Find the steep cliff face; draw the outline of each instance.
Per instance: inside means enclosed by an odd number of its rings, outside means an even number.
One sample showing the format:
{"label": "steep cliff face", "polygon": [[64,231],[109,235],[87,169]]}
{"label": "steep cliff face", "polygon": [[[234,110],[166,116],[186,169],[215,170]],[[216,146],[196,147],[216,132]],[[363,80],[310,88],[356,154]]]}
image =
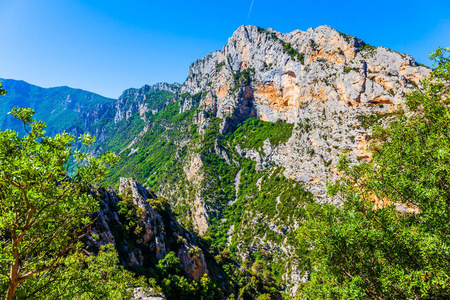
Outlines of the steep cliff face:
{"label": "steep cliff face", "polygon": [[[120,178],[118,194],[112,189],[100,190],[98,197],[102,208],[96,215],[92,232],[88,240],[88,246],[94,250],[105,244],[112,243],[119,252],[122,262],[129,268],[133,269],[154,267],[157,261],[163,258],[171,251],[175,252],[179,260],[181,268],[192,278],[199,281],[202,275],[209,273],[203,252],[194,236],[182,228],[171,211],[170,205],[161,203],[156,196],[132,178]],[[165,206],[157,208],[164,211],[157,213],[151,204]]]}
{"label": "steep cliff face", "polygon": [[124,119],[129,119],[134,113],[138,112],[140,117],[145,121],[146,119],[146,113],[150,111],[153,114],[162,109],[167,101],[167,98],[171,96],[177,92],[180,86],[179,84],[158,83],[152,86],[146,85],[139,89],[132,88],[124,91],[115,104],[115,111],[114,122],[117,123]]}
{"label": "steep cliff face", "polygon": [[80,119],[83,120],[83,124],[79,126],[73,126],[69,128],[69,131],[75,134],[89,133],[97,138],[97,142],[92,152],[100,153],[109,150],[119,153],[129,149],[133,149],[137,152],[137,148],[133,148],[133,144],[145,134],[151,125],[150,117],[166,107],[179,89],[179,84],[158,83],[152,86],[146,85],[139,89],[128,89],[113,103],[98,105],[95,109],[83,111]]}
{"label": "steep cliff face", "polygon": [[[80,93],[90,105],[82,108],[72,92],[59,102],[64,112],[72,112],[69,131],[79,134],[89,132],[97,137],[97,145],[93,152],[114,151],[121,156],[121,162],[113,170],[108,182],[119,185],[118,194],[112,190],[100,190],[101,207],[89,243],[93,249],[104,243],[115,243],[123,263],[131,268],[148,270],[173,250],[183,270],[196,280],[212,271],[205,262],[213,252],[217,262],[228,256],[225,247],[242,263],[236,272],[243,272],[243,279],[258,275],[262,264],[266,266],[264,281],[274,283],[288,294],[294,295],[299,283],[307,279],[307,273],[299,267],[301,258],[296,254],[296,233],[305,201],[339,202],[326,194],[326,183],[337,179],[336,165],[341,154],[346,152],[353,164],[371,157],[367,149],[371,135],[369,123],[374,120],[389,121],[389,117],[403,104],[405,94],[417,87],[421,78],[429,73],[429,69],[420,65],[410,56],[382,47],[373,47],[356,38],[339,32],[327,26],[284,33],[252,26],[240,26],[222,49],[207,55],[190,66],[187,79],[183,85],[163,83],[125,91],[117,101],[102,99]],[[200,240],[191,231],[196,232],[212,245],[209,254],[200,247]],[[29,90],[19,98],[25,104],[29,103],[30,95]],[[122,175],[137,178],[143,185],[131,179],[121,179]],[[168,198],[169,206],[157,199]],[[52,111],[49,118],[57,116]]]}
{"label": "steep cliff face", "polygon": [[[364,148],[368,143],[368,132],[361,127],[357,118],[375,113],[391,113],[404,102],[403,96],[417,85],[420,79],[430,71],[426,68],[418,65],[411,56],[395,52],[386,48],[369,46],[359,39],[341,33],[327,26],[283,34],[270,29],[266,30],[253,26],[241,26],[228,41],[222,51],[217,51],[197,61],[190,67],[188,77],[181,89],[182,92],[196,93],[201,92],[207,94],[201,99],[200,108],[224,120],[222,133],[231,131],[246,118],[253,117],[272,122],[279,120],[295,124],[292,136],[287,143],[265,151],[260,159],[270,161],[285,168],[284,175],[305,184],[316,197],[327,201],[325,182],[337,178],[331,167],[336,164],[339,156],[343,150],[350,151],[353,159],[363,159],[369,157]],[[206,128],[209,124],[209,119],[197,118],[200,128]]]}

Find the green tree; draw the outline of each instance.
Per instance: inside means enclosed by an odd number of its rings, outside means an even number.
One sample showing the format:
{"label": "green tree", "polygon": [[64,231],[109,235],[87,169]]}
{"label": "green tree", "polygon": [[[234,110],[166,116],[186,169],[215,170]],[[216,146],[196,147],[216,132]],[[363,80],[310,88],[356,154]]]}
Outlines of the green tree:
{"label": "green tree", "polygon": [[203,300],[211,300],[219,298],[216,294],[217,289],[215,285],[210,279],[207,274],[203,274],[203,275],[200,280],[200,299]]}
{"label": "green tree", "polygon": [[119,263],[118,255],[113,245],[109,244],[100,247],[99,255],[89,254],[78,251],[63,258],[60,267],[37,275],[24,282],[22,288],[17,292],[16,297],[20,299],[46,299],[50,300],[59,299],[131,299],[134,287],[147,288],[147,284],[145,278],[135,278],[133,273],[125,270]]}
{"label": "green tree", "polygon": [[0,81],[0,95],[4,95],[8,92],[4,90],[2,85]]}
{"label": "green tree", "polygon": [[194,299],[198,297],[198,292],[199,288],[198,283],[194,281],[183,276],[183,272],[180,268],[179,259],[172,250],[162,259],[158,263],[156,267],[159,272],[161,284],[161,287],[165,296],[169,299]]}
{"label": "green tree", "polygon": [[260,294],[262,295],[258,296],[257,300],[271,300],[272,298],[270,294]]}
{"label": "green tree", "polygon": [[440,48],[430,56],[436,63],[429,77],[423,80],[419,89],[407,95],[406,107],[386,126],[376,126],[373,131],[372,160],[352,167],[344,157],[338,166],[344,177],[329,187],[330,194],[344,201],[341,208],[331,204],[321,205],[312,202],[306,206],[307,216],[299,232],[299,240],[302,244],[307,258],[305,268],[311,270],[311,280],[303,285],[298,295],[303,299],[450,299],[450,293],[450,92],[450,48]]}
{"label": "green tree", "polygon": [[181,271],[178,258],[173,251],[171,251],[162,259],[158,261],[157,268],[163,278],[169,275],[170,274],[179,274],[182,272]]}
{"label": "green tree", "polygon": [[[106,176],[106,164],[115,163],[118,157],[108,152],[98,158],[88,155],[85,148],[95,140],[87,134],[78,138],[85,147],[83,151],[73,149],[74,137],[66,132],[52,137],[45,136],[45,124],[32,118],[35,112],[28,108],[14,108],[10,114],[23,122],[24,129],[27,133],[24,137],[20,137],[17,132],[9,130],[0,132],[0,288],[6,292],[6,299],[12,299],[24,283],[31,278],[58,268],[63,265],[65,257],[87,233],[92,221],[88,214],[98,210],[97,202],[90,193],[93,186]],[[74,172],[68,177],[68,166],[73,158],[77,165]],[[27,298],[24,290],[20,290],[22,297]]]}

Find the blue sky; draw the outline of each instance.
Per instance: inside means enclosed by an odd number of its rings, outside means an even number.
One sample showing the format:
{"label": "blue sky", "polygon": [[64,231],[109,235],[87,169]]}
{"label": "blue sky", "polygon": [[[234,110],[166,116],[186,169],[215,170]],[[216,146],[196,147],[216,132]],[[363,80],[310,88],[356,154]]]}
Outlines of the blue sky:
{"label": "blue sky", "polygon": [[189,65],[195,60],[215,50],[221,49],[235,30],[242,24],[252,24],[266,28],[271,27],[278,31],[287,32],[297,29],[304,30],[326,24],[342,32],[357,36],[372,45],[389,47],[397,51],[413,55],[417,61],[429,65],[428,54],[438,46],[450,47],[450,0],[410,1],[385,0],[377,1],[280,0],[272,1],[254,0],[250,16],[249,11],[252,0],[228,1],[176,1],[130,0],[126,1],[76,0],[0,0],[0,77],[22,80],[45,87],[66,85],[91,91],[116,99],[126,88],[137,87],[162,81],[182,83],[186,77]]}

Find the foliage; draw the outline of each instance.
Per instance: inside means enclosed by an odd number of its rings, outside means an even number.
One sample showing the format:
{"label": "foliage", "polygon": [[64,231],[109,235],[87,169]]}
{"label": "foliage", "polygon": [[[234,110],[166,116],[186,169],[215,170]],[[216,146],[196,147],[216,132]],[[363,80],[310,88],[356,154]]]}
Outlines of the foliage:
{"label": "foliage", "polygon": [[344,177],[329,188],[331,195],[343,197],[344,202],[342,207],[312,203],[307,206],[307,216],[299,232],[299,239],[308,258],[307,265],[311,271],[311,281],[305,284],[299,292],[302,299],[446,299],[450,298],[450,221],[450,106],[450,68],[449,49],[440,48],[430,57],[436,61],[435,67],[430,76],[421,82],[421,88],[407,95],[407,110],[403,111],[386,127],[375,126],[372,146],[373,160],[353,167],[345,157],[338,166]]}
{"label": "foliage", "polygon": [[344,73],[347,74],[352,71],[354,71],[358,73],[360,70],[360,69],[352,67],[344,67]]}
{"label": "foliage", "polygon": [[228,134],[226,138],[230,141],[233,148],[239,144],[241,148],[260,149],[263,145],[264,141],[268,138],[272,145],[277,146],[282,143],[286,143],[291,136],[294,124],[286,123],[280,121],[275,123],[269,122],[265,122],[255,118],[250,118],[245,121],[232,133]]}
{"label": "foliage", "polygon": [[364,128],[366,130],[375,126],[375,125],[379,126],[383,123],[381,122],[391,117],[402,114],[402,112],[400,111],[396,111],[391,113],[377,114],[377,113],[369,115],[363,115],[357,116],[357,120],[360,122],[360,126]]}
{"label": "foliage", "polygon": [[[268,139],[274,146],[287,142],[292,133],[293,125],[281,122],[271,123],[252,118],[247,120],[234,131],[229,133],[225,136],[220,135],[218,124],[222,121],[213,119],[210,125],[205,131],[204,147],[202,152],[205,178],[202,188],[202,199],[212,199],[207,204],[214,208],[217,215],[209,220],[210,225],[205,238],[210,239],[215,253],[216,262],[225,270],[235,288],[232,293],[246,299],[255,299],[264,294],[275,298],[279,296],[281,275],[287,266],[280,257],[267,254],[261,256],[257,256],[259,245],[256,240],[262,239],[280,245],[285,242],[289,245],[296,245],[294,232],[290,227],[293,221],[302,217],[302,203],[311,196],[295,181],[284,176],[282,168],[270,167],[263,171],[257,171],[255,162],[247,158],[241,157],[234,149],[237,144],[246,149],[252,148],[260,149],[264,141]],[[240,247],[239,253],[248,253],[256,255],[252,260],[257,264],[247,264],[242,268],[236,267],[234,258]],[[212,152],[217,146],[238,164],[228,164],[221,156]],[[266,223],[275,224],[274,228],[270,228]],[[255,217],[260,221],[255,224]],[[221,249],[229,248],[230,252]],[[240,180],[236,181],[238,175]]]}
{"label": "foliage", "polygon": [[[99,143],[96,143],[96,151],[105,151],[102,149],[107,149],[114,152],[119,153],[121,152],[132,142],[133,138],[140,135],[144,129],[146,122],[144,119],[148,120],[154,118],[152,110],[161,111],[171,104],[169,100],[175,95],[167,91],[150,89],[144,93],[145,105],[149,110],[146,114],[141,116],[139,112],[136,112],[127,118],[125,118],[116,123],[115,118],[116,110],[111,106],[101,117],[97,122],[86,128],[81,126],[82,129],[90,132],[97,132],[104,137]],[[125,111],[132,108],[130,106],[134,103],[133,98],[137,96],[133,92],[132,95],[128,95],[123,98],[123,103],[121,109]]]}
{"label": "foliage", "polygon": [[[197,126],[192,122],[198,111],[198,101],[201,95],[197,94],[192,96],[187,93],[180,95],[181,99],[178,101],[171,102],[157,113],[148,116],[148,130],[141,133],[141,138],[132,146],[136,151],[131,153],[131,149],[125,149],[120,155],[122,159],[117,166],[111,168],[110,176],[107,181],[111,184],[115,184],[122,176],[135,178],[139,181],[143,183],[151,190],[158,191],[163,187],[174,189],[168,197],[167,201],[173,204],[177,202],[176,208],[176,213],[180,214],[180,220],[187,224],[189,206],[186,200],[189,196],[194,193],[193,189],[189,187],[184,175],[183,167],[184,159],[188,151],[188,146],[179,147],[187,140],[192,141],[189,147],[200,141],[200,137],[197,133]],[[194,106],[190,110],[180,113],[180,103],[188,99],[194,101]],[[162,203],[162,211],[167,205]],[[184,187],[179,189],[175,188],[177,186]]]}
{"label": "foliage", "polygon": [[8,92],[4,90],[2,84],[0,80],[0,95],[6,95],[7,93]]}
{"label": "foliage", "polygon": [[222,157],[214,153],[203,153],[204,164],[203,169],[205,173],[205,179],[202,183],[201,187],[202,189],[201,193],[203,198],[209,201],[210,206],[216,210],[221,211],[226,207],[228,201],[233,200],[235,193],[233,186],[234,179],[238,170],[235,166],[230,165],[225,162]]}
{"label": "foliage", "polygon": [[[286,142],[291,136],[294,125],[282,122],[271,123],[252,118],[246,121],[235,131],[226,135],[221,134],[222,119],[209,116],[208,112],[204,112],[211,122],[202,135],[198,134],[192,121],[199,112],[197,106],[186,112],[180,113],[180,102],[193,96],[185,94],[179,102],[173,102],[154,115],[149,116],[150,128],[133,147],[140,149],[131,155],[129,150],[123,150],[121,163],[113,171],[114,181],[120,176],[132,176],[143,182],[151,189],[158,191],[164,189],[180,220],[192,229],[193,200],[198,192],[209,209],[214,212],[208,222],[210,226],[202,248],[210,271],[212,284],[216,285],[217,294],[222,288],[223,294],[249,299],[255,299],[262,294],[269,294],[274,298],[279,295],[281,275],[287,266],[281,259],[265,255],[261,257],[264,267],[257,273],[251,264],[243,270],[239,267],[236,254],[238,244],[248,245],[248,249],[252,249],[253,237],[264,238],[280,245],[284,239],[280,232],[287,233],[289,246],[295,244],[294,233],[289,224],[294,220],[289,216],[293,210],[296,218],[301,215],[298,203],[302,202],[306,192],[294,180],[284,178],[283,169],[272,167],[262,173],[256,171],[255,163],[238,155],[233,148],[238,144],[243,148],[252,148],[261,151],[263,143],[267,138],[272,145],[277,146]],[[173,269],[164,276],[160,273],[164,268],[155,267],[156,263],[144,268],[152,268],[168,298],[186,297],[190,293],[202,293],[202,288],[191,282],[189,277],[180,270]],[[189,158],[187,153],[197,153],[201,155],[203,180],[197,185],[185,179],[183,168]],[[268,220],[272,219],[277,229],[271,229],[266,226],[258,226],[257,231],[252,231],[249,223],[255,216],[248,211],[263,213]],[[237,230],[230,248],[233,252],[223,253],[229,235],[228,231],[233,224]],[[251,74],[244,73],[236,76],[243,85],[249,82]],[[215,151],[219,148],[239,164],[230,163]],[[127,211],[133,213],[134,209],[131,205],[118,216],[127,225],[126,217]],[[238,194],[236,198],[235,179],[238,171],[242,170]],[[133,236],[133,228],[129,231],[123,228],[128,238]],[[257,180],[263,181],[262,190],[258,189]],[[125,204],[126,195],[122,195],[121,205]],[[147,276],[154,276],[149,272],[138,272]],[[172,251],[176,251],[177,247],[170,246]],[[154,203],[160,198],[149,200]],[[279,196],[279,203],[275,199]]]}
{"label": "foliage", "polygon": [[268,32],[265,28],[259,27],[257,27],[258,32],[260,33],[264,33]]}
{"label": "foliage", "polygon": [[345,34],[341,32],[339,32],[340,36],[341,36],[345,39],[347,43],[350,43],[354,38],[353,36],[346,34]]}
{"label": "foliage", "polygon": [[251,79],[254,75],[255,73],[255,69],[253,68],[248,68],[243,70],[235,72],[233,75],[233,86],[231,89],[231,91],[235,92],[239,90],[239,88],[247,86],[251,83]]}
{"label": "foliage", "polygon": [[260,33],[264,33],[268,35],[274,40],[278,41],[282,44],[283,48],[284,51],[294,60],[296,60],[304,64],[304,54],[298,52],[298,49],[294,48],[290,43],[288,43],[281,39],[279,39],[277,35],[273,32],[271,32],[263,28],[259,27],[258,28],[258,32]]}
{"label": "foliage", "polygon": [[377,47],[367,44],[365,44],[361,46],[360,45],[359,50],[362,51],[372,52],[374,51],[378,48]]}
{"label": "foliage", "polygon": [[174,252],[169,252],[165,257],[158,262],[157,267],[161,275],[160,280],[163,293],[168,299],[177,299],[181,300],[196,299],[208,300],[219,299],[223,299],[223,296],[219,289],[212,283],[207,274],[203,275],[198,282],[184,275],[180,268],[179,261]]}
{"label": "foliage", "polygon": [[217,117],[212,117],[210,123],[206,129],[201,139],[201,146],[202,144],[201,150],[200,148],[201,153],[205,153],[212,152],[216,144],[217,140],[221,138],[220,129],[221,123],[222,125],[223,120]]}
{"label": "foliage", "polygon": [[[226,280],[225,290],[225,294],[230,296],[226,299],[255,299],[264,294],[267,296],[272,296],[268,299],[276,299],[280,296],[279,292],[280,288],[273,279],[268,262],[259,260],[253,264],[248,260],[238,264],[229,251],[222,247],[211,243],[211,239],[207,238],[203,240],[202,247],[208,249],[209,254],[214,255],[214,260],[223,272],[219,275]],[[256,261],[257,257],[251,257]]]}
{"label": "foliage", "polygon": [[279,41],[283,44],[283,49],[293,60],[297,60],[303,64],[304,62],[304,54],[299,53],[298,51],[299,50],[295,48],[289,43],[287,43],[281,40]]}
{"label": "foliage", "polygon": [[124,220],[125,228],[128,232],[132,233],[132,237],[136,240],[141,237],[140,236],[143,232],[143,227],[144,225],[142,221],[145,211],[144,209],[140,207],[133,204],[131,199],[132,195],[128,192],[132,191],[128,190],[123,194],[121,195],[118,204],[118,214],[124,216]]}
{"label": "foliage", "polygon": [[[293,124],[264,122],[256,119],[249,120],[239,127],[235,132],[225,136],[220,133],[222,119],[211,117],[209,125],[201,136],[190,130],[193,118],[197,112],[196,107],[182,114],[179,113],[179,103],[173,102],[163,110],[151,117],[152,126],[133,147],[139,147],[140,151],[129,156],[127,150],[122,154],[130,175],[144,181],[148,178],[147,186],[156,190],[162,186],[175,185],[182,188],[174,189],[169,202],[173,204],[180,218],[190,229],[189,215],[192,215],[192,200],[198,187],[194,186],[182,176],[187,150],[198,151],[202,158],[204,179],[199,186],[202,197],[210,208],[216,212],[217,216],[210,220],[210,230],[208,235],[214,237],[213,244],[208,243],[203,247],[210,271],[215,270],[213,274],[219,274],[226,279],[210,278],[216,286],[215,292],[219,292],[223,282],[230,282],[226,286],[226,295],[240,295],[246,299],[254,299],[265,293],[275,297],[280,289],[277,285],[283,268],[271,263],[269,256],[265,256],[263,272],[254,272],[251,265],[245,270],[240,269],[234,258],[224,259],[210,262],[208,247],[215,257],[225,257],[221,254],[227,242],[227,232],[232,224],[241,230],[239,223],[252,216],[243,216],[246,209],[255,205],[267,214],[269,219],[276,215],[276,222],[289,223],[288,214],[293,210],[297,211],[297,199],[301,199],[301,188],[298,184],[292,189],[294,181],[286,179],[280,169],[271,176],[272,168],[263,174],[257,176],[254,163],[245,158],[241,160],[233,149],[238,143],[242,146],[260,147],[266,138],[274,145],[285,143],[292,134]],[[159,275],[158,281],[168,298],[186,297],[190,293],[202,293],[202,288],[197,286],[181,270],[173,269],[164,276]],[[233,205],[228,205],[229,201],[234,201],[236,197],[234,182],[237,172],[249,164],[248,170],[241,172],[242,179],[239,189],[244,190],[238,194],[240,200]],[[226,162],[223,157],[215,153],[217,146],[239,161],[240,167]],[[246,224],[242,229],[245,237],[237,237],[232,246],[235,252],[238,241],[251,241],[252,232],[248,231]],[[264,228],[268,233],[268,239],[280,242],[280,236],[275,231]],[[147,160],[154,162],[149,168],[149,176],[139,172],[145,168]],[[259,192],[255,182],[263,176],[264,190]],[[245,191],[256,193],[255,201],[245,198]],[[180,141],[190,139],[190,143],[179,149]],[[276,196],[280,196],[279,211],[276,206]],[[159,274],[165,268],[155,268],[155,274]],[[122,175],[124,169],[114,171]],[[265,230],[259,230],[257,234],[262,235]],[[227,218],[226,222],[221,223],[221,218]],[[123,194],[121,202],[126,198]],[[289,241],[296,241],[290,237]],[[271,203],[270,207],[264,204]]]}
{"label": "foliage", "polygon": [[218,73],[220,72],[223,67],[224,65],[225,67],[225,61],[221,61],[223,62],[218,63],[215,68],[215,72]]}
{"label": "foliage", "polygon": [[[179,155],[178,146],[173,142],[191,137],[195,134],[194,126],[192,120],[197,110],[197,106],[183,113],[179,113],[180,107],[178,102],[171,102],[163,109],[154,115],[149,115],[150,128],[134,146],[137,151],[131,155],[131,149],[125,149],[120,155],[122,159],[116,167],[112,168],[108,182],[112,184],[118,181],[119,177],[132,177],[146,184],[151,189],[156,189],[164,182],[171,183],[178,179],[181,172],[177,171],[181,166],[179,159],[176,158],[177,152]],[[171,178],[173,174],[174,178]]]}
{"label": "foliage", "polygon": [[[101,246],[98,256],[91,254],[87,255],[81,252],[76,252],[61,259],[59,268],[41,274],[24,283],[23,287],[17,294],[17,298],[22,299],[74,299],[131,299],[134,288],[138,287],[146,289],[149,286],[144,277],[139,278],[135,278],[134,274],[123,269],[119,262],[118,256],[112,244]],[[152,287],[157,289],[153,280]]]}
{"label": "foliage", "polygon": [[[88,215],[98,209],[97,203],[88,192],[90,188],[106,176],[106,164],[117,162],[117,157],[108,152],[98,158],[87,155],[86,149],[73,151],[71,146],[75,139],[71,134],[63,133],[50,138],[44,135],[45,122],[33,120],[34,111],[28,108],[16,108],[11,113],[16,119],[21,120],[27,134],[21,138],[16,131],[8,130],[0,132],[0,261],[0,278],[4,288],[6,283],[8,292],[7,299],[13,298],[17,288],[25,281],[41,273],[58,268],[61,260],[66,253],[73,248],[77,241],[86,235],[87,229],[91,221]],[[73,155],[78,165],[71,178],[67,177],[67,166]],[[85,147],[93,143],[95,139],[87,135],[78,137]]]}

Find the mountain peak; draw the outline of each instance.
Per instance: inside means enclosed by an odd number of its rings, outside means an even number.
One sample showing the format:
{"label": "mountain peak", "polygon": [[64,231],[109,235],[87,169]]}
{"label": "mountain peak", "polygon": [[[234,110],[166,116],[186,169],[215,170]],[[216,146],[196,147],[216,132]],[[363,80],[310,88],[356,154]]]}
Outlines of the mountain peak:
{"label": "mountain peak", "polygon": [[[390,113],[404,102],[403,95],[413,89],[429,70],[416,64],[412,57],[381,47],[374,47],[366,44],[358,38],[340,32],[327,25],[323,25],[303,31],[295,30],[289,33],[280,33],[270,28],[266,29],[251,25],[243,25],[235,31],[221,51],[214,52],[197,61],[190,68],[188,77],[180,91],[194,94],[203,93],[199,104],[208,114],[225,120],[222,126],[223,132],[231,131],[248,118],[255,117],[264,121],[295,123],[303,123],[307,120],[316,120],[317,124],[322,122],[320,112],[324,112],[331,123],[335,124],[331,132],[342,126],[336,116],[347,114],[349,122],[356,122],[353,115],[371,112]],[[325,175],[311,169],[305,173],[309,166],[304,165],[293,170],[288,166],[294,177],[308,182],[316,178],[325,183]],[[199,128],[206,128],[209,124],[207,119],[201,119]],[[317,193],[319,197],[326,197],[323,185]],[[349,127],[354,136],[362,135]],[[315,190],[319,184],[311,184],[311,191]],[[356,154],[360,146],[352,145]],[[340,136],[339,130],[334,133],[336,137]],[[326,153],[321,154],[325,157],[330,155]],[[184,110],[192,106],[190,103]],[[305,140],[305,144],[313,142]],[[315,137],[315,141],[321,138]]]}
{"label": "mountain peak", "polygon": [[150,91],[158,92],[159,91],[164,91],[172,93],[174,93],[180,88],[181,84],[177,83],[158,82],[152,85],[148,85],[146,84],[140,88],[130,88],[124,91],[120,97],[118,98],[121,99],[135,95],[140,94],[144,94]]}

